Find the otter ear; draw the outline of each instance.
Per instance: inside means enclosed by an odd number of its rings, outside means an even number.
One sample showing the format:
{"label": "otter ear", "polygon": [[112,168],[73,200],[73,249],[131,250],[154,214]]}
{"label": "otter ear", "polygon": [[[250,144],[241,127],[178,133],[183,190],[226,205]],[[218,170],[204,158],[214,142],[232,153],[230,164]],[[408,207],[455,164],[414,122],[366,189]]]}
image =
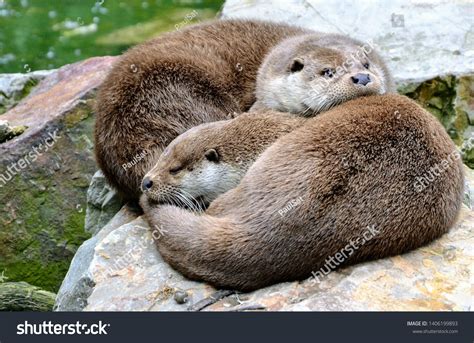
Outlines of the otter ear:
{"label": "otter ear", "polygon": [[210,150],[206,151],[205,156],[208,161],[214,162],[218,163],[220,158],[219,155],[215,149],[208,149]]}
{"label": "otter ear", "polygon": [[290,72],[293,73],[301,71],[304,67],[304,63],[302,59],[298,58],[295,58],[292,62],[290,66]]}

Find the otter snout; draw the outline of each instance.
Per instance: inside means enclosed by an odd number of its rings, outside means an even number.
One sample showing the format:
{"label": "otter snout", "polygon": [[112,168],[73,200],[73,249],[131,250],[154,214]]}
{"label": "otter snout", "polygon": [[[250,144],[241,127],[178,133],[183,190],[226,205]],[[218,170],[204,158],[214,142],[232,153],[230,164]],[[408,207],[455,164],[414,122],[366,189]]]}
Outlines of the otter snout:
{"label": "otter snout", "polygon": [[366,86],[371,80],[369,74],[368,74],[359,73],[354,76],[351,77],[352,81],[356,84],[362,84],[360,85]]}

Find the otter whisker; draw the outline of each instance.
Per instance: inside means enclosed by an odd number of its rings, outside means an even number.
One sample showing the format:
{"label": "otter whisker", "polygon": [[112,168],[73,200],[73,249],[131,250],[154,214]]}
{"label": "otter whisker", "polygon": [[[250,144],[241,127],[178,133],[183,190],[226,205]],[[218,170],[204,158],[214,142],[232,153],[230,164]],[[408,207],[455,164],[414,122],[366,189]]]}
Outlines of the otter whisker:
{"label": "otter whisker", "polygon": [[204,212],[204,209],[200,201],[199,201],[192,195],[188,192],[183,189],[180,189],[181,195],[186,198],[190,200],[193,205],[195,206],[196,210],[200,212]]}
{"label": "otter whisker", "polygon": [[179,192],[179,189],[173,189],[173,194],[176,198],[181,200],[185,205],[185,207],[186,207],[192,211],[193,211],[197,212],[198,210],[194,204],[193,205],[192,201]]}

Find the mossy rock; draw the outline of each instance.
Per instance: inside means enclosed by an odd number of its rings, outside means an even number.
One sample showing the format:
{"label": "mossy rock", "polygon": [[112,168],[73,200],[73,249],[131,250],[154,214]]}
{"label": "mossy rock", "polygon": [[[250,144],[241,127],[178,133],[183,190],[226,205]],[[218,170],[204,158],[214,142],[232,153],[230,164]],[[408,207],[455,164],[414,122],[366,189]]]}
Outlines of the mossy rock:
{"label": "mossy rock", "polygon": [[39,83],[44,78],[54,71],[50,70],[48,71],[37,71],[25,74],[18,73],[14,74],[6,74],[0,75],[0,83],[2,86],[0,89],[0,115],[17,105],[22,99],[26,98]]}
{"label": "mossy rock", "polygon": [[[25,87],[25,92],[30,94],[0,118],[13,126],[29,127],[19,136],[0,144],[0,225],[0,270],[10,283],[23,281],[50,292],[57,292],[69,268],[70,263],[79,246],[91,235],[84,231],[87,188],[97,167],[95,162],[93,140],[95,91],[107,74],[115,58],[101,56],[65,66],[54,72],[32,90]],[[5,84],[13,85],[17,90],[19,76],[15,74]],[[30,74],[21,76],[28,78]]]}
{"label": "mossy rock", "polygon": [[469,167],[474,168],[474,110],[474,75],[455,76],[449,75],[448,76],[438,77],[422,82],[405,84],[400,86],[398,92],[415,100],[422,106],[438,118],[452,139],[460,148],[462,152],[464,161]]}
{"label": "mossy rock", "polygon": [[[0,268],[12,281],[25,281],[50,291],[57,291],[69,267],[69,263],[80,244],[91,236],[84,229],[87,188],[93,173],[96,168],[93,158],[93,147],[87,148],[88,142],[92,142],[93,120],[91,113],[92,101],[83,104],[64,118],[63,124],[56,128],[59,132],[59,138],[51,148],[18,174],[4,173],[10,180],[0,188],[0,199],[4,205],[0,210],[0,222],[5,229],[0,232]],[[74,127],[70,119],[74,118]]]}

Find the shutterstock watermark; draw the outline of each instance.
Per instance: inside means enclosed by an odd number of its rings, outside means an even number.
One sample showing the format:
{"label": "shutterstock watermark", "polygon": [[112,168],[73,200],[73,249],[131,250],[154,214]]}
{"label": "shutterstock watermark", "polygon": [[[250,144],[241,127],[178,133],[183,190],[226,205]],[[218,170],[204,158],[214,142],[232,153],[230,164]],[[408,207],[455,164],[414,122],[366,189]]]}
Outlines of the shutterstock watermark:
{"label": "shutterstock watermark", "polygon": [[414,185],[416,192],[420,192],[427,188],[429,185],[431,183],[445,171],[446,171],[453,162],[461,158],[461,153],[456,150],[449,154],[447,158],[438,163],[431,167],[429,171],[425,173],[421,176],[416,177],[416,181],[415,181]]}
{"label": "shutterstock watermark", "polygon": [[20,173],[24,169],[37,160],[39,156],[48,151],[56,142],[61,137],[57,135],[58,129],[52,133],[48,133],[48,137],[44,139],[44,141],[37,146],[34,146],[31,151],[16,162],[12,163],[7,167],[7,171],[0,175],[0,187],[4,186],[16,175]]}
{"label": "shutterstock watermark", "polygon": [[325,263],[318,271],[312,273],[311,281],[315,283],[319,283],[323,277],[328,275],[332,270],[334,270],[341,264],[345,261],[357,250],[362,246],[375,237],[380,231],[376,229],[374,225],[367,227],[366,231],[364,231],[362,235],[354,240],[350,240],[349,243],[333,256],[326,258]]}
{"label": "shutterstock watermark", "polygon": [[[351,54],[343,63],[332,70],[332,75],[331,79],[340,77],[345,74],[349,72],[349,69],[353,67],[357,63],[367,55],[368,55],[375,49],[374,44],[372,40],[368,40],[361,46],[359,46],[356,52]],[[330,84],[329,80],[325,78],[320,78],[316,85],[313,85],[312,88],[313,92],[317,94],[325,94],[324,89],[326,87]]]}
{"label": "shutterstock watermark", "polygon": [[26,320],[22,323],[17,325],[17,335],[106,335],[108,334],[106,329],[110,327],[110,324],[107,324],[100,321],[94,324],[82,324],[79,320],[74,324],[65,324],[53,323],[50,321],[44,321],[41,323],[35,323],[31,324]]}

